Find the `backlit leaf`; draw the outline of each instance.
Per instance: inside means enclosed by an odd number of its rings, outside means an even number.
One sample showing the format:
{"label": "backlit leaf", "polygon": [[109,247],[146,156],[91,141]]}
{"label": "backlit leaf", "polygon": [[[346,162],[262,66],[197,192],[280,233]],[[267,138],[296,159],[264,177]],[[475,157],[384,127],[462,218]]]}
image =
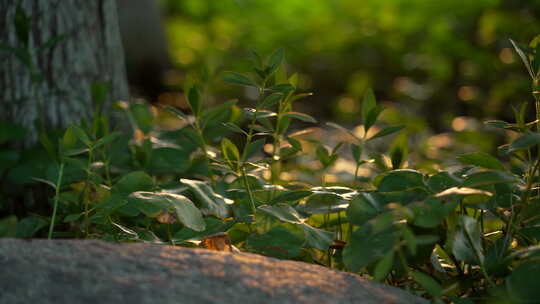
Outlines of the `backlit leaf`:
{"label": "backlit leaf", "polygon": [[163,211],[169,211],[173,212],[178,220],[187,227],[197,231],[203,231],[205,228],[205,224],[201,212],[187,197],[177,194],[139,191],[130,194],[128,198],[129,204],[135,205],[140,211],[151,217],[156,217]]}

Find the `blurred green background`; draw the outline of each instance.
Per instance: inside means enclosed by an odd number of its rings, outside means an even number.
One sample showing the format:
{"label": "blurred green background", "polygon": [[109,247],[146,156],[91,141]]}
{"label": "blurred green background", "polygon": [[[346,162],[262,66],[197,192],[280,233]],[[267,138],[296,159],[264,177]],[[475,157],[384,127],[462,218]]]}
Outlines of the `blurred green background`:
{"label": "blurred green background", "polygon": [[[218,103],[235,97],[247,104],[255,94],[240,87],[227,86],[221,81],[220,72],[227,70],[250,73],[250,48],[266,56],[279,47],[286,49],[287,69],[300,75],[300,90],[315,93],[312,97],[299,102],[297,110],[313,115],[321,121],[336,121],[350,127],[358,123],[362,97],[368,86],[373,88],[379,100],[389,108],[384,117],[388,123],[407,124],[409,134],[430,132],[430,135],[453,131],[454,137],[479,149],[493,151],[496,139],[492,139],[484,133],[481,121],[489,118],[513,121],[512,106],[531,99],[529,76],[509,42],[510,38],[525,45],[540,32],[540,0],[309,0],[166,0],[160,1],[172,69],[166,73],[164,80],[167,91],[152,101],[186,106],[181,93],[186,83],[201,81],[206,84],[207,100]],[[454,142],[440,139],[427,144],[449,146]]]}

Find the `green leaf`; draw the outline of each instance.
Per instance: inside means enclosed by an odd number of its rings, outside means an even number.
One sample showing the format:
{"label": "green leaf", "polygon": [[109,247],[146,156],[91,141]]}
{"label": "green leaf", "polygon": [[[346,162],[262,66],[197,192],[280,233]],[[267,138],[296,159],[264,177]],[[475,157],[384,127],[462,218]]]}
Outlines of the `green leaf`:
{"label": "green leaf", "polygon": [[347,217],[350,223],[360,226],[364,225],[365,223],[381,214],[385,211],[384,207],[385,203],[382,196],[377,193],[371,192],[365,192],[361,193],[352,200],[351,200],[347,209]]}
{"label": "green leaf", "polygon": [[202,107],[202,103],[201,96],[198,86],[194,86],[190,88],[187,96],[187,100],[189,105],[192,112],[195,117],[199,117],[201,115]]}
{"label": "green leaf", "polygon": [[253,234],[247,238],[246,245],[247,249],[265,255],[283,259],[290,259],[300,255],[302,246],[305,240],[300,236],[289,229],[282,226],[278,226],[271,228],[268,232],[259,235]]}
{"label": "green leaf", "polygon": [[227,122],[228,123],[223,123],[223,126],[232,131],[233,132],[245,135],[247,135],[247,133],[238,126],[237,125],[233,123]]}
{"label": "green leaf", "polygon": [[128,194],[137,191],[151,191],[154,187],[154,181],[149,175],[142,171],[136,171],[127,174],[121,177],[115,185],[113,186],[112,191],[118,193]]}
{"label": "green leaf", "polygon": [[211,217],[204,218],[206,229],[201,232],[188,228],[183,228],[174,235],[173,238],[174,241],[179,243],[188,240],[199,240],[207,236],[226,231],[232,227],[236,222],[235,220],[224,222],[221,220]]}
{"label": "green leaf", "polygon": [[530,62],[526,55],[518,45],[511,39],[509,39],[511,43],[521,59],[527,70],[532,79],[535,79],[535,76]]}
{"label": "green leaf", "polygon": [[435,197],[442,197],[456,195],[462,196],[475,195],[480,195],[490,197],[494,195],[490,192],[482,190],[472,188],[460,187],[452,187],[436,194]]}
{"label": "green leaf", "polygon": [[533,146],[539,145],[540,143],[540,134],[538,133],[528,133],[518,138],[511,143],[507,151],[508,153],[513,152],[519,150],[527,149]]}
{"label": "green leaf", "polygon": [[92,142],[84,130],[78,126],[74,125],[70,125],[64,134],[63,140],[63,144],[65,148],[73,148],[75,147],[76,139],[80,140],[83,143],[88,147],[92,146]]}
{"label": "green leaf", "polygon": [[373,126],[377,119],[384,109],[385,108],[381,105],[377,105],[371,109],[368,113],[364,122],[364,127],[366,134],[368,130]]}
{"label": "green leaf", "polygon": [[153,149],[151,154],[146,164],[146,168],[149,173],[154,174],[165,174],[176,173],[178,174],[186,172],[191,166],[190,160],[190,156],[191,152],[173,146],[169,147],[168,146]]}
{"label": "green leaf", "polygon": [[75,214],[70,214],[65,217],[63,221],[65,223],[74,222],[72,221],[76,221],[85,213],[77,213]]}
{"label": "green leaf", "polygon": [[315,228],[307,224],[304,223],[300,225],[303,228],[305,235],[307,246],[309,248],[313,248],[321,250],[328,250],[329,246],[333,243],[333,233],[320,229]]}
{"label": "green leaf", "polygon": [[186,179],[181,179],[180,182],[188,186],[190,190],[201,205],[201,210],[204,214],[209,215],[213,215],[219,218],[224,218],[228,217],[231,201],[216,193],[214,191],[208,184],[201,181]]}
{"label": "green leaf", "polygon": [[394,261],[394,252],[390,251],[379,261],[375,267],[373,275],[375,281],[376,281],[380,282],[384,280],[392,268]]}
{"label": "green leaf", "polygon": [[362,162],[361,161],[362,150],[360,146],[356,144],[351,144],[350,147],[351,153],[355,162],[358,163]]}
{"label": "green leaf", "polygon": [[250,56],[249,56],[251,60],[252,60],[256,67],[261,67],[263,66],[263,62],[261,57],[258,52],[254,49],[250,49]]}
{"label": "green leaf", "polygon": [[301,190],[299,191],[288,191],[280,194],[274,198],[270,201],[270,204],[273,204],[285,202],[294,202],[299,200],[312,194],[314,192],[305,190]]}
{"label": "green leaf", "polygon": [[189,121],[187,115],[182,112],[181,110],[171,106],[165,106],[164,109],[174,115],[175,115],[182,120],[187,121]]}
{"label": "green leaf", "polygon": [[128,199],[129,203],[134,205],[142,212],[151,217],[155,217],[162,211],[174,212],[178,220],[187,227],[196,231],[203,231],[205,228],[205,224],[200,210],[186,197],[182,195],[169,193],[161,193],[138,191],[129,195]]}
{"label": "green leaf", "polygon": [[224,72],[222,75],[222,79],[226,82],[233,84],[234,84],[253,87],[258,88],[257,84],[247,77],[241,74],[234,72]]}
{"label": "green leaf", "polygon": [[369,264],[385,257],[389,251],[393,250],[394,245],[397,240],[395,229],[392,227],[385,229],[376,229],[370,224],[366,224],[353,232],[350,241],[345,248],[343,252],[343,261],[350,272],[357,272]]}
{"label": "green leaf", "polygon": [[16,238],[29,238],[34,236],[37,232],[43,228],[48,226],[48,222],[43,218],[36,216],[32,215],[24,218],[17,223],[17,229]]}
{"label": "green leaf", "polygon": [[374,139],[390,135],[399,131],[406,127],[404,126],[391,126],[383,129],[368,139],[368,141],[370,141]]}
{"label": "green leaf", "polygon": [[482,265],[483,263],[484,257],[482,249],[481,237],[481,233],[477,220],[468,216],[460,216],[458,222],[458,228],[454,236],[452,252],[457,259],[466,263],[477,265]]}
{"label": "green leaf", "polygon": [[277,69],[281,63],[282,63],[285,56],[285,52],[283,48],[279,48],[269,57],[268,64],[268,75],[270,75],[277,70]]}
{"label": "green leaf", "polygon": [[540,298],[540,288],[538,288],[538,275],[540,272],[540,260],[532,260],[523,263],[516,267],[512,273],[506,279],[506,284],[507,290],[512,299],[520,303],[532,303],[536,301]]}
{"label": "green leaf", "polygon": [[254,156],[257,152],[261,152],[266,142],[266,140],[265,138],[261,138],[261,139],[256,140],[249,143],[246,147],[246,156],[245,154],[246,159],[243,160],[247,160],[251,157]]}
{"label": "green leaf", "polygon": [[441,297],[443,294],[443,289],[441,285],[434,279],[430,276],[422,272],[416,271],[412,272],[411,271],[411,275],[415,281],[421,285],[431,296],[436,297]]}
{"label": "green leaf", "polygon": [[362,121],[364,124],[364,129],[366,133],[369,128],[366,124],[371,118],[368,117],[371,111],[377,106],[376,101],[376,99],[372,89],[368,89],[365,94],[362,103]]}
{"label": "green leaf", "polygon": [[503,183],[516,183],[519,181],[517,177],[503,171],[491,170],[487,170],[485,171],[477,172],[467,176],[462,183],[462,187],[474,188],[481,187],[488,185]]}
{"label": "green leaf", "polygon": [[425,188],[424,179],[423,174],[415,170],[407,169],[400,169],[392,171],[383,175],[385,176],[380,180],[380,182],[377,189],[381,192],[385,192],[404,191],[409,190],[415,188]]}
{"label": "green leaf", "polygon": [[287,112],[282,115],[285,117],[289,117],[301,120],[307,122],[314,123],[318,122],[314,118],[306,114],[297,112]]}
{"label": "green leaf", "polygon": [[259,104],[259,108],[263,109],[265,108],[269,108],[273,106],[277,103],[280,102],[278,101],[284,97],[285,96],[281,93],[273,93],[275,94],[271,94],[265,97],[261,103]]}
{"label": "green leaf", "polygon": [[269,215],[273,216],[282,221],[294,224],[301,224],[302,222],[301,216],[299,214],[295,209],[288,205],[284,203],[279,203],[271,206],[269,205],[263,205],[258,207],[257,210]]}
{"label": "green leaf", "polygon": [[489,169],[502,170],[506,170],[502,164],[499,160],[488,154],[483,152],[473,152],[458,156],[456,159],[462,163],[476,166]]}
{"label": "green leaf", "polygon": [[512,124],[505,121],[499,120],[489,120],[484,122],[485,125],[493,127],[502,129],[506,129],[512,126]]}
{"label": "green leaf", "polygon": [[122,134],[119,132],[113,132],[103,137],[96,141],[93,147],[94,149],[101,146],[109,143],[113,141]]}
{"label": "green leaf", "polygon": [[429,177],[426,183],[430,190],[437,193],[437,192],[441,192],[446,189],[459,186],[462,182],[457,178],[455,176],[451,175],[447,172],[443,171]]}
{"label": "green leaf", "polygon": [[424,201],[415,203],[410,206],[414,214],[413,225],[424,228],[432,228],[436,227],[444,221],[447,215],[451,213],[460,201],[455,200],[451,202],[445,203],[439,199],[433,197],[429,197]]}
{"label": "green leaf", "polygon": [[148,134],[152,130],[154,123],[154,116],[147,104],[139,103],[134,103],[130,105],[130,112],[138,128],[146,134]]}
{"label": "green leaf", "polygon": [[307,199],[302,211],[311,214],[323,214],[334,213],[339,211],[344,210],[348,207],[348,201],[344,200],[340,195],[334,193],[328,192],[315,192]]}
{"label": "green leaf", "polygon": [[221,142],[221,149],[224,159],[228,162],[231,169],[234,170],[238,170],[238,168],[240,160],[240,156],[238,148],[228,139],[227,138],[223,138]]}
{"label": "green leaf", "polygon": [[344,127],[338,124],[332,122],[328,122],[325,124],[342,132],[349,135],[353,138],[354,138],[357,143],[360,143],[362,140],[358,137],[351,131]]}
{"label": "green leaf", "polygon": [[[114,194],[107,197],[100,202],[95,206],[96,213],[103,217],[107,217],[121,208],[127,205],[126,196],[122,194]],[[63,221],[66,222],[76,220],[78,215],[81,216],[85,213],[77,213],[79,214],[74,214],[67,216]],[[138,210],[135,215],[131,216],[135,216],[139,214]]]}
{"label": "green leaf", "polygon": [[288,83],[284,83],[282,84],[278,84],[274,86],[271,87],[270,90],[273,91],[285,93],[292,91],[294,91],[296,88],[292,85]]}

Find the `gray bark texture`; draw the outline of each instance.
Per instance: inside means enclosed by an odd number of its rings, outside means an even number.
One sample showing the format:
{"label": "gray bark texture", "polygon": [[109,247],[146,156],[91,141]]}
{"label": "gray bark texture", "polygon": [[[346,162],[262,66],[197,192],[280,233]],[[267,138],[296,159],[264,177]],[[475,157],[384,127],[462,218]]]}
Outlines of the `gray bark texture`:
{"label": "gray bark texture", "polygon": [[299,304],[380,303],[429,303],[425,300],[399,289],[372,282],[354,274],[339,272],[319,266],[300,262],[280,260],[247,253],[233,253],[141,243],[119,244],[85,240],[34,240],[0,239],[0,302],[13,304],[24,303],[56,304],[61,303],[157,303],[164,304],[191,303],[195,304],[212,303]]}
{"label": "gray bark texture", "polygon": [[[27,128],[32,142],[37,136],[35,125],[36,119],[43,119],[43,125],[47,128],[65,127],[83,117],[90,118],[95,106],[92,102],[91,86],[95,83],[106,84],[109,89],[106,103],[115,100],[128,98],[129,94],[125,71],[123,50],[119,31],[116,0],[1,0],[0,5],[0,119],[15,122]],[[29,19],[28,40],[22,39],[17,26],[17,7],[18,3]],[[64,37],[55,44],[50,39]],[[108,109],[105,103],[104,110]]]}

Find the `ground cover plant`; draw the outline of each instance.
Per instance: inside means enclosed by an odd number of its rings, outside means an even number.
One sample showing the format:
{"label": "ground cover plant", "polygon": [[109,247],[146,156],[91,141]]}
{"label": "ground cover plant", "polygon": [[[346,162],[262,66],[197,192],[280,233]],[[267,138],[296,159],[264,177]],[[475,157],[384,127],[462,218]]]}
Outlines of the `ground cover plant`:
{"label": "ground cover plant", "polygon": [[[14,203],[15,192],[30,189],[45,196],[52,207],[37,211],[30,206],[0,220],[0,236],[64,238],[95,238],[113,241],[139,241],[194,247],[206,236],[225,232],[234,246],[241,250],[279,258],[297,260],[361,274],[372,279],[405,289],[438,302],[469,303],[473,302],[530,303],[540,297],[535,277],[540,267],[540,190],[537,177],[540,164],[540,66],[537,53],[540,49],[538,37],[525,49],[513,43],[531,78],[537,120],[525,121],[531,105],[527,102],[515,109],[515,123],[493,120],[485,123],[511,134],[511,142],[500,147],[496,157],[479,151],[458,156],[461,166],[432,173],[424,173],[407,164],[408,142],[399,136],[392,143],[387,142],[406,127],[385,124],[378,119],[384,110],[371,90],[363,98],[360,122],[364,129],[360,135],[332,122],[325,126],[344,134],[349,139],[335,143],[306,136],[307,130],[297,128],[317,123],[312,116],[295,111],[295,105],[311,94],[299,90],[296,75],[287,73],[283,63],[285,52],[280,48],[265,59],[254,51],[252,75],[224,71],[221,78],[229,84],[243,86],[257,93],[257,102],[242,109],[234,99],[212,108],[205,106],[205,90],[199,83],[185,89],[189,111],[171,107],[156,108],[147,104],[119,102],[115,107],[130,121],[131,137],[110,129],[108,118],[98,111],[91,121],[82,121],[57,134],[42,134],[40,140],[46,153],[38,153],[34,150],[19,152],[5,148],[0,153],[3,209]],[[327,180],[327,172],[341,158],[352,160],[355,174],[352,181]],[[0,141],[5,146],[24,137],[24,130],[15,125],[2,123]],[[384,154],[370,147],[386,140]],[[372,176],[358,176],[363,167],[372,167]],[[302,179],[290,175],[300,167],[306,177]],[[99,105],[102,88],[96,86],[94,96]]]}

